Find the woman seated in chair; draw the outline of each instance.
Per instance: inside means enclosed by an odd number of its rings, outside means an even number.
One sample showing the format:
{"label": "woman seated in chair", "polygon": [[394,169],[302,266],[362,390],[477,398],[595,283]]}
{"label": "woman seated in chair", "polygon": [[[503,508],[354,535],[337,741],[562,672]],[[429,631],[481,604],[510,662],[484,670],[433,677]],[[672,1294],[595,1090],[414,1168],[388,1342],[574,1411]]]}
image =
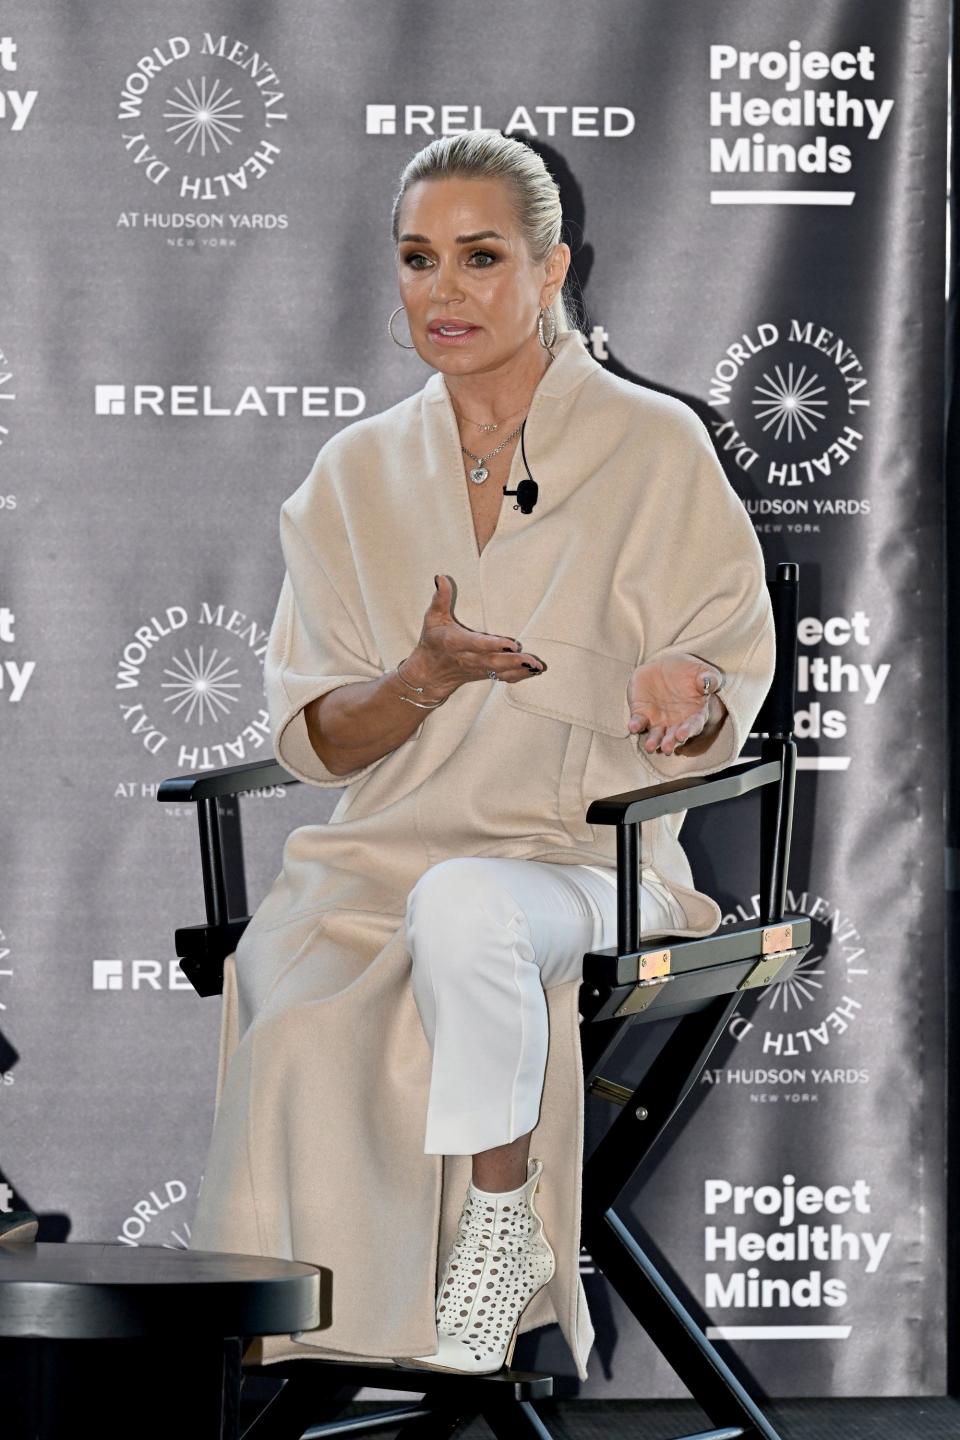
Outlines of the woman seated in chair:
{"label": "woman seated in chair", "polygon": [[[774,629],[760,543],[696,413],[681,400],[616,376],[595,359],[569,317],[563,290],[570,260],[556,183],[530,146],[481,130],[433,140],[406,165],[392,212],[399,292],[389,334],[433,370],[417,392],[331,436],[280,514],[285,575],[265,655],[265,687],[277,759],[305,784],[344,790],[328,823],[301,825],[286,840],[281,871],[225,966],[217,1110],[191,1241],[192,1247],[297,1258],[332,1270],[332,1322],[320,1329],[258,1340],[260,1363],[297,1356],[385,1360],[482,1375],[510,1363],[517,1333],[557,1321],[582,1379],[594,1334],[578,1271],[584,1087],[576,1008],[584,953],[616,945],[616,829],[585,822],[590,800],[687,775],[721,770],[739,755],[774,675]],[[682,814],[641,826],[641,937],[705,935],[720,924],[717,902],[696,890],[678,835]],[[352,323],[348,296],[336,297],[339,326]],[[410,341],[393,331],[403,309]]]}

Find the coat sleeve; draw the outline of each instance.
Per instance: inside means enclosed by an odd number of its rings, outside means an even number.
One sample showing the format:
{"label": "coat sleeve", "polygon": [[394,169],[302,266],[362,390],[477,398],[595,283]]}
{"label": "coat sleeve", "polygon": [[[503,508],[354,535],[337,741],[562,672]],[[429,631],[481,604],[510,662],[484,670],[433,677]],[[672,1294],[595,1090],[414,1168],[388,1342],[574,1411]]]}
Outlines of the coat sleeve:
{"label": "coat sleeve", "polygon": [[347,774],[335,775],[323,764],[309,740],[303,707],[319,696],[346,684],[380,678],[385,672],[377,658],[362,604],[353,558],[327,468],[325,446],[307,478],[280,508],[280,540],[286,568],[264,658],[264,685],[274,751],[280,764],[302,781],[322,787],[344,787],[372,771],[387,758],[386,754]]}
{"label": "coat sleeve", "polygon": [[646,731],[630,736],[641,762],[660,780],[713,773],[732,763],[740,755],[772,682],[775,660],[775,630],[762,549],[747,512],[719,462],[707,428],[691,408],[685,405],[684,439],[671,470],[672,493],[664,507],[656,573],[661,577],[662,595],[649,593],[658,587],[642,587],[644,647],[637,664],[678,652],[690,653],[721,668],[726,678],[719,696],[725,707],[724,720],[708,748],[699,755],[648,753],[643,747]]}

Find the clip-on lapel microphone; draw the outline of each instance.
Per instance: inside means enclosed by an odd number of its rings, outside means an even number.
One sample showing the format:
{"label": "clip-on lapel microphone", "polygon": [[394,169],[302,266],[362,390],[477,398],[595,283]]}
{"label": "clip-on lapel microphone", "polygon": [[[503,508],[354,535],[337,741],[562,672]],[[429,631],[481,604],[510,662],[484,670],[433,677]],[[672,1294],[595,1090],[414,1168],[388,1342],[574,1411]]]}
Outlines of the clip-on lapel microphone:
{"label": "clip-on lapel microphone", "polygon": [[523,514],[530,514],[537,502],[538,496],[538,485],[530,476],[524,446],[525,419],[521,427],[520,441],[523,467],[527,472],[524,478],[519,481],[515,490],[508,490],[505,485],[502,492],[506,495],[517,495],[517,501],[512,508],[519,508]]}

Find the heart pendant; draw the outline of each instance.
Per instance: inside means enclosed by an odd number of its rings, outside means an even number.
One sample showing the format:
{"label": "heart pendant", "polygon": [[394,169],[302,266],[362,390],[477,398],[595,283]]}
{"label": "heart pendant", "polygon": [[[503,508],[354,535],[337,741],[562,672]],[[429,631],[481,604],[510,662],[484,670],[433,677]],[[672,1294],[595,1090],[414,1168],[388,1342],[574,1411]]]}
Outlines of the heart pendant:
{"label": "heart pendant", "polygon": [[471,469],[469,473],[472,481],[477,484],[482,483],[487,477],[489,473],[487,469],[482,467]]}

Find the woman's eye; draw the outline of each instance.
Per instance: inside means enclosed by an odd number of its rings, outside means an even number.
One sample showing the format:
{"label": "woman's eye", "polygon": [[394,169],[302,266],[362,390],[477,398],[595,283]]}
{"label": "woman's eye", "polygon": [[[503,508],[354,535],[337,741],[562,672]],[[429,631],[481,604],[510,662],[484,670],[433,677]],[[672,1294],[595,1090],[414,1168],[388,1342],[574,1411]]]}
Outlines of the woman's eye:
{"label": "woman's eye", "polygon": [[[414,261],[428,258],[420,252],[411,252],[406,255],[405,260],[406,264],[415,269],[420,269],[425,267],[413,263]],[[481,256],[488,260],[492,263],[496,262],[497,257],[490,252],[479,250],[472,252],[470,257],[471,261],[477,256]],[[481,265],[473,268],[490,268],[489,265]]]}

